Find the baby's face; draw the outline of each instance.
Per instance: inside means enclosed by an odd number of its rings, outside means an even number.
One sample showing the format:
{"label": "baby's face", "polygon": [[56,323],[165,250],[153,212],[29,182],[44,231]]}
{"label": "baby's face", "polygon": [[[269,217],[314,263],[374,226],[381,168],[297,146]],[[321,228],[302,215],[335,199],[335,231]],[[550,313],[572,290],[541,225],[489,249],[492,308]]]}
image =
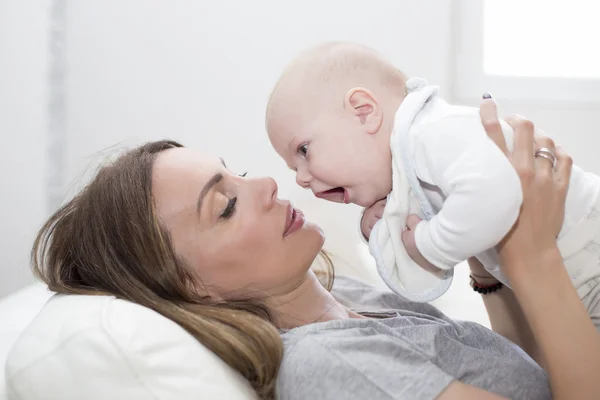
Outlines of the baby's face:
{"label": "baby's face", "polygon": [[391,190],[391,155],[382,152],[381,147],[375,136],[364,132],[359,121],[343,112],[321,113],[317,115],[297,116],[269,124],[269,138],[274,148],[292,170],[296,171],[296,183],[304,188],[310,188],[315,196],[331,201],[342,203],[353,203],[363,206],[368,206],[387,195]]}

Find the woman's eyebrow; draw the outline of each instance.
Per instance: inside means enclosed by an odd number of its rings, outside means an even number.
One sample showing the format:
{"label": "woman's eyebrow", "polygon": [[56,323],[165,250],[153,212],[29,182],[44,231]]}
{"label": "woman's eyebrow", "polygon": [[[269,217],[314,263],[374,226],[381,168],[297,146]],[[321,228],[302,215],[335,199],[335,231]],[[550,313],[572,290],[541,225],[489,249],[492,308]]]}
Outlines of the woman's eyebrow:
{"label": "woman's eyebrow", "polygon": [[205,197],[212,188],[223,179],[223,175],[221,173],[217,173],[208,181],[201,191],[198,199],[197,206],[197,210],[198,214],[199,214],[202,207],[202,204]]}

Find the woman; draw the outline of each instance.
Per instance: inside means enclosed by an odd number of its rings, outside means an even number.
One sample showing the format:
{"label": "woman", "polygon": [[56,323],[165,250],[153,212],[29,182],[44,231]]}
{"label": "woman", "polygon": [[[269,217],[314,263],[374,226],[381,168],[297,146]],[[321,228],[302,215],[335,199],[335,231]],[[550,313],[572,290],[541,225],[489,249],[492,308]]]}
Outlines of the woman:
{"label": "woman", "polygon": [[[394,295],[378,293],[363,285],[347,282],[334,297],[321,283],[310,269],[324,242],[323,232],[287,202],[278,199],[276,182],[268,178],[250,178],[230,173],[220,159],[183,148],[175,142],[163,141],[143,145],[101,169],[89,185],[45,224],[33,248],[34,269],[55,292],[80,294],[111,294],[148,307],[175,321],[250,381],[260,397],[290,399],[335,398],[353,399],[378,398],[456,399],[547,398],[551,397],[545,372],[515,344],[476,324],[452,321],[431,306],[406,302]],[[599,340],[556,255],[556,238],[569,175],[570,160],[558,149],[556,170],[531,156],[533,125],[517,120],[515,152],[509,156],[522,178],[525,201],[519,223],[499,249],[504,269],[514,285],[514,294],[506,288],[484,297],[494,328],[522,346],[546,365],[555,398],[587,398],[600,392],[593,375],[600,357]],[[501,146],[493,101],[482,104],[483,121],[490,136]],[[566,353],[565,328],[555,326],[556,319],[564,321],[578,348]],[[491,280],[475,262],[470,263],[475,277],[483,286]],[[550,316],[543,304],[549,304],[554,314]],[[544,147],[553,147],[547,138],[542,140]]]}

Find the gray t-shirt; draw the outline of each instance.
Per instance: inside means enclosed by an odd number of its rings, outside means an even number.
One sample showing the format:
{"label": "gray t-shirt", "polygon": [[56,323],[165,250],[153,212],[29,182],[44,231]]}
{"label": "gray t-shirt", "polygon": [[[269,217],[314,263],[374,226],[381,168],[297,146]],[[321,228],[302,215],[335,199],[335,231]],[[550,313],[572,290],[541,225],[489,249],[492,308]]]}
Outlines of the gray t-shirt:
{"label": "gray t-shirt", "polygon": [[284,400],[303,399],[358,399],[435,399],[454,379],[515,400],[551,399],[551,394],[546,374],[529,356],[516,345],[479,324],[462,321],[453,321],[431,305],[408,302],[395,294],[382,292],[346,278],[337,278],[334,293],[338,300],[356,310],[374,310],[388,318],[338,320],[312,324],[291,330],[283,334],[284,356],[277,385],[278,398]]}

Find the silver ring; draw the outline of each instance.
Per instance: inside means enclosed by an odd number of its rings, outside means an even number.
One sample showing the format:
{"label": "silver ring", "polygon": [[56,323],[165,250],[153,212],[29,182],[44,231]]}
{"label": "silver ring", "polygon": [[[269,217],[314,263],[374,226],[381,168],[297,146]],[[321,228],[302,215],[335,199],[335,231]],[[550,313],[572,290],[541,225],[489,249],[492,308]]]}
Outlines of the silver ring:
{"label": "silver ring", "polygon": [[556,163],[556,157],[554,153],[551,149],[543,147],[535,151],[534,158],[541,157],[546,159],[550,161],[552,165],[552,167],[555,167]]}

